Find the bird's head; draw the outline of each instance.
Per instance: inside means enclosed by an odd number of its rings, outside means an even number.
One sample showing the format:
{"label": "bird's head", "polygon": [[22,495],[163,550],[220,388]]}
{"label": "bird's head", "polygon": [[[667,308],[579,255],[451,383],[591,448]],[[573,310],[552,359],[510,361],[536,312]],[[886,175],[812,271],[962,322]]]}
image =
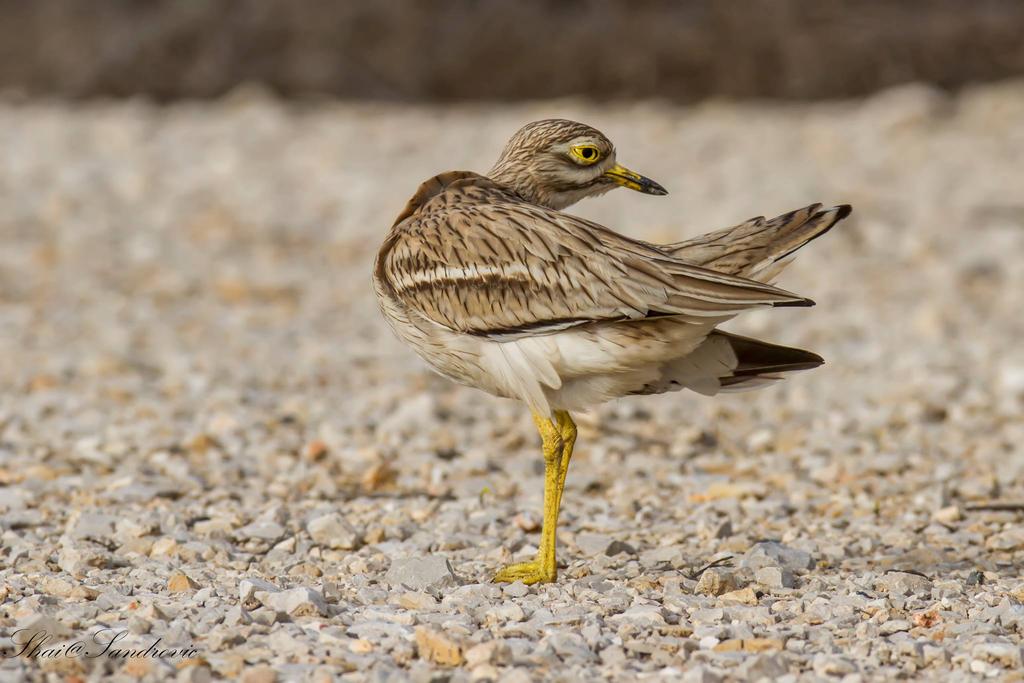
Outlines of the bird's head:
{"label": "bird's head", "polygon": [[527,124],[512,136],[490,174],[491,179],[512,189],[528,201],[557,210],[565,208],[586,197],[599,195],[620,186],[653,195],[664,195],[668,193],[661,185],[618,164],[614,146],[601,132],[587,125],[563,119],[548,119]]}

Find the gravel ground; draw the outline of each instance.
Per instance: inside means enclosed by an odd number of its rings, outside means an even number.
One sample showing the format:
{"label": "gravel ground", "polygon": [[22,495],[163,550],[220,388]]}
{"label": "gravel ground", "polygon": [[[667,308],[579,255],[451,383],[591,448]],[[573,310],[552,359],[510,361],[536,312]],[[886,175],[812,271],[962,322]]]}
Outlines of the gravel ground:
{"label": "gravel ground", "polygon": [[[0,633],[11,656],[29,632],[48,631],[50,651],[0,660],[1,680],[305,680],[438,681],[627,680],[1022,679],[1024,534],[1019,503],[1024,504],[1024,317],[1024,82],[946,95],[912,86],[860,101],[793,106],[710,103],[685,110],[655,103],[601,107],[572,101],[446,108],[324,104],[295,109],[253,93],[161,109],[137,102],[77,105],[31,102],[0,104],[0,576]],[[801,254],[779,284],[818,300],[817,308],[755,312],[728,329],[819,351],[829,364],[777,388],[714,399],[682,394],[624,400],[580,417],[581,437],[565,494],[559,583],[535,587],[487,583],[501,563],[530,556],[538,539],[542,477],[536,437],[524,408],[435,378],[391,336],[376,310],[368,279],[372,257],[392,218],[422,179],[448,168],[487,169],[505,138],[523,122],[555,114],[597,124],[617,142],[622,161],[669,187],[666,199],[619,191],[578,211],[640,238],[668,241],[816,201],[853,203],[855,216]],[[68,645],[121,634],[114,649],[179,648],[163,657],[89,657]]]}

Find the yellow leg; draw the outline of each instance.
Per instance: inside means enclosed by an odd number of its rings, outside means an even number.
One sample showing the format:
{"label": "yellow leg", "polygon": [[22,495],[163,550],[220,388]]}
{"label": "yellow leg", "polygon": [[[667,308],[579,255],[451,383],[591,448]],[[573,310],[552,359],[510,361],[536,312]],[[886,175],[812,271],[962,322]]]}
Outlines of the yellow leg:
{"label": "yellow leg", "polygon": [[541,435],[545,467],[544,506],[541,539],[536,560],[509,565],[500,570],[494,577],[495,582],[508,582],[521,581],[527,584],[553,582],[557,576],[556,549],[556,533],[562,493],[576,435],[575,426],[567,412],[557,411],[553,420],[534,414],[534,420]]}
{"label": "yellow leg", "polygon": [[577,430],[576,426],[568,412],[564,411],[556,411],[555,415],[557,425],[559,429],[563,444],[562,454],[559,471],[558,492],[558,497],[556,506],[560,511],[560,504],[567,474],[577,436]]}

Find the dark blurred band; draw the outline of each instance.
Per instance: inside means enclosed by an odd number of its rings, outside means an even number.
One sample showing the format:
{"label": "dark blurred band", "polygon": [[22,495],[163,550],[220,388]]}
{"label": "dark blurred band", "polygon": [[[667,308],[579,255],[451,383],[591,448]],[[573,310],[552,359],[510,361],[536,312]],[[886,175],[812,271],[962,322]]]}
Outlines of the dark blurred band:
{"label": "dark blurred band", "polygon": [[387,0],[380,2],[305,0],[233,0],[188,3],[181,0],[0,0],[0,91],[75,97],[149,95],[159,100],[219,96],[244,83],[260,83],[285,96],[321,95],[403,101],[501,100],[579,95],[597,99],[651,97],[687,102],[712,96],[804,99],[854,96],[910,80],[950,87],[1024,74],[1024,0],[753,0],[722,2],[715,0],[516,0]]}

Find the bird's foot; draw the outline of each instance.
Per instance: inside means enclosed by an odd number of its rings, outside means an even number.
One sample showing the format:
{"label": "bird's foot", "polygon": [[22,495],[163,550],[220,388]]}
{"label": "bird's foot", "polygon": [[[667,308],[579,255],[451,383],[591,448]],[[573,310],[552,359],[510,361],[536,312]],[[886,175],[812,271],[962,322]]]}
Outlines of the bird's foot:
{"label": "bird's foot", "polygon": [[520,581],[528,585],[538,583],[550,583],[555,581],[557,577],[557,570],[553,563],[544,563],[539,560],[535,560],[526,562],[511,564],[498,571],[492,581],[509,583]]}

